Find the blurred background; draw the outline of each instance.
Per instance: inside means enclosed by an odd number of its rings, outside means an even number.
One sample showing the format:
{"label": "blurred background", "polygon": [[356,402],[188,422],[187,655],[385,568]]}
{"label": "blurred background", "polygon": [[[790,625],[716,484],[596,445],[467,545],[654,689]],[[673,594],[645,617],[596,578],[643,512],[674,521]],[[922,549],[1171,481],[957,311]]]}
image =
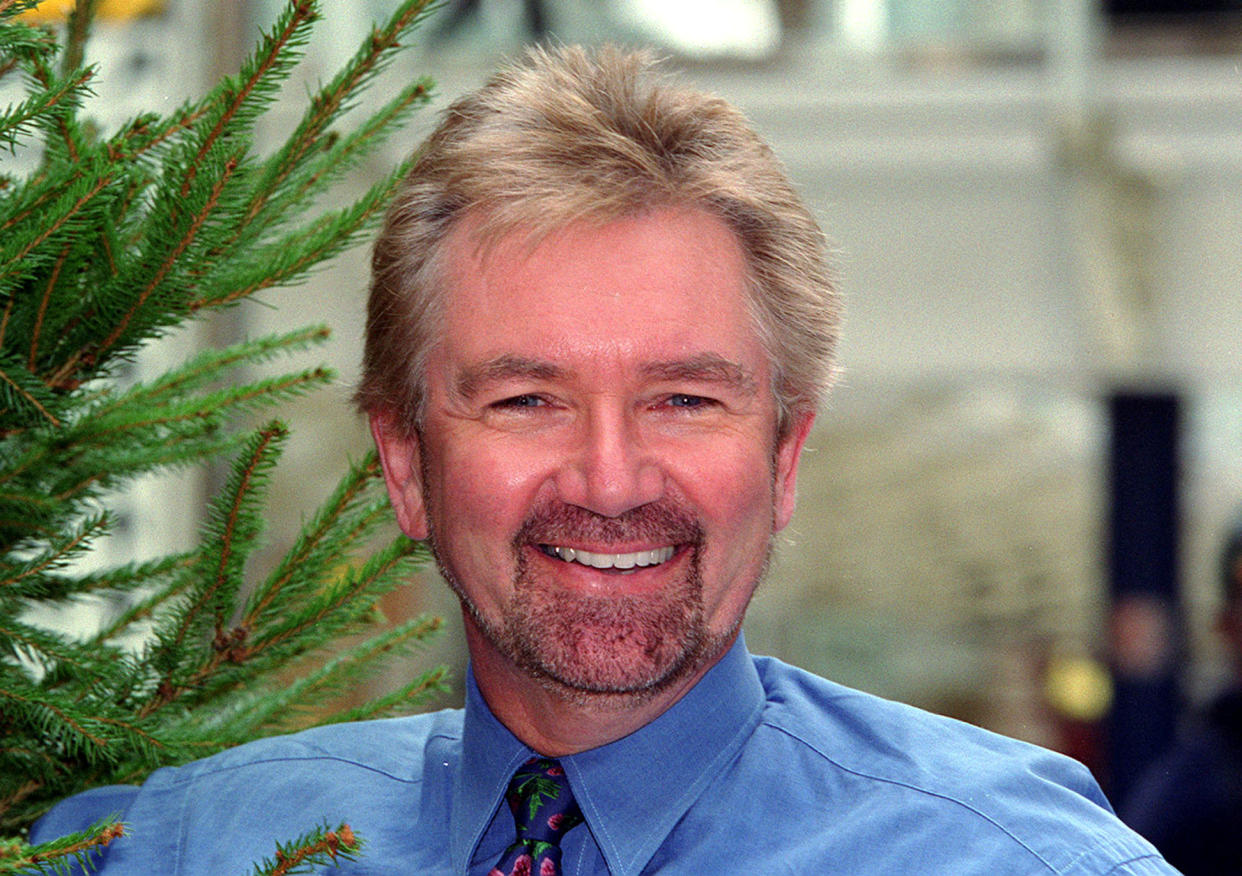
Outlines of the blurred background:
{"label": "blurred background", "polygon": [[[774,146],[834,242],[848,309],[840,384],[818,420],[800,482],[800,507],[747,621],[748,644],[841,682],[1066,751],[1086,761],[1116,800],[1171,740],[1182,715],[1227,683],[1230,662],[1213,624],[1221,602],[1221,548],[1242,504],[1242,2],[1046,0],[481,0],[445,3],[388,77],[435,76],[436,104],[390,145],[389,163],[415,147],[442,106],[532,39],[654,45],[690,80],[737,103]],[[276,478],[270,520],[274,549],[282,545],[370,441],[348,402],[360,351],[368,253],[358,250],[300,288],[270,294],[150,354],[180,359],[188,346],[323,321],[334,327],[333,345],[310,356],[340,370],[339,388],[310,396],[288,412],[295,438]],[[104,69],[94,112],[106,126],[142,108],[172,107],[236,67],[280,6],[267,0],[112,0],[89,53]],[[194,477],[141,485],[126,498],[126,527],[109,548],[127,558],[191,536],[198,522],[182,510],[209,485]],[[392,0],[332,0],[294,88],[298,97],[347,58]],[[390,617],[428,610],[445,615],[450,628],[424,660],[465,667],[455,603],[431,571],[384,607]],[[272,114],[273,131],[298,118],[294,106]]]}

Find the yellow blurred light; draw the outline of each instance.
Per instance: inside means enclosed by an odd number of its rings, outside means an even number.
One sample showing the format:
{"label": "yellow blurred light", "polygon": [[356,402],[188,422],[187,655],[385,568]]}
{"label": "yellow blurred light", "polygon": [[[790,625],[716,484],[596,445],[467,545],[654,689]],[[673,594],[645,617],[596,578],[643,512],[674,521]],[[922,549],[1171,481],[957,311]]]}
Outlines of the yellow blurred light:
{"label": "yellow blurred light", "polygon": [[1052,657],[1047,667],[1044,684],[1044,694],[1049,705],[1059,713],[1073,720],[1088,722],[1098,721],[1106,715],[1111,705],[1113,696],[1113,686],[1110,672],[1100,661],[1081,656]]}
{"label": "yellow blurred light", "polygon": [[[95,16],[100,19],[127,20],[162,13],[165,6],[165,0],[102,0]],[[76,5],[76,0],[43,0],[37,7],[22,14],[19,18],[34,23],[53,23],[63,21]]]}

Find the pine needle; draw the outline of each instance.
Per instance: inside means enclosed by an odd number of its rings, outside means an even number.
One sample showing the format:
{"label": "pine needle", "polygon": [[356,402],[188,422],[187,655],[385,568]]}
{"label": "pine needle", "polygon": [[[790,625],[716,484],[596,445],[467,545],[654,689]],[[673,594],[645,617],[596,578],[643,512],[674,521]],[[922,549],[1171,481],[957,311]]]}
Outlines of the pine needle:
{"label": "pine needle", "polygon": [[[194,315],[269,289],[299,283],[375,226],[407,164],[368,182],[361,196],[341,198],[335,188],[427,100],[432,84],[420,78],[381,98],[366,94],[430,7],[427,0],[406,0],[308,100],[296,129],[266,157],[256,153],[257,129],[309,45],[321,5],[313,0],[288,0],[236,74],[179,107],[139,113],[107,132],[83,114],[93,83],[110,73],[88,63],[95,0],[79,3],[59,36],[15,18],[29,0],[0,0],[0,77],[19,94],[0,113],[0,161],[20,160],[0,170],[0,830],[22,831],[59,799],[95,786],[138,782],[156,768],[183,763],[261,735],[321,723],[408,712],[445,683],[442,669],[406,673],[410,680],[361,704],[340,701],[388,660],[407,658],[439,625],[420,618],[393,627],[377,622],[376,602],[427,561],[426,550],[402,538],[371,554],[378,533],[394,526],[373,454],[352,465],[270,570],[258,573],[254,557],[265,538],[266,493],[288,430],[276,419],[255,430],[250,418],[332,381],[327,367],[289,368],[256,378],[252,369],[324,341],[328,329],[316,325],[195,353],[178,365],[135,382],[121,379],[146,343],[180,331]],[[96,558],[120,522],[115,493],[138,476],[192,466],[229,465],[226,481],[202,509],[189,501],[168,511],[202,523],[198,540],[153,557],[106,566]],[[42,846],[0,838],[0,874],[85,868],[126,829],[110,821]],[[310,825],[256,872],[291,873],[353,857],[361,846],[344,825],[331,830]],[[83,604],[100,606],[87,630],[71,632],[46,619]]]}

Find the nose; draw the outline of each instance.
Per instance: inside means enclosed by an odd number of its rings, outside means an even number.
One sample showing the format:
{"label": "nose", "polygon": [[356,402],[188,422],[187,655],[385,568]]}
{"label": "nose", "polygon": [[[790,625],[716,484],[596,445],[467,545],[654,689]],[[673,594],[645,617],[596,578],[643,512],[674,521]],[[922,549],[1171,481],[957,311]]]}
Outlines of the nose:
{"label": "nose", "polygon": [[558,492],[562,500],[606,517],[617,517],[628,511],[660,498],[664,487],[662,471],[633,414],[619,409],[612,408],[593,411],[580,422],[573,449],[558,475]]}

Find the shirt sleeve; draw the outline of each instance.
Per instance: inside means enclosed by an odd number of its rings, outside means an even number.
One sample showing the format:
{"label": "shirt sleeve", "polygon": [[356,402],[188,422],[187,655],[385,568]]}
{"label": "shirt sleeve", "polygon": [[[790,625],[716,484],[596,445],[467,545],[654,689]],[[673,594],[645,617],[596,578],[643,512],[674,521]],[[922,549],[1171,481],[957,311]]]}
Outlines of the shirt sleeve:
{"label": "shirt sleeve", "polygon": [[121,820],[140,791],[138,786],[119,785],[95,788],[63,800],[36,822],[31,830],[30,840],[32,844],[47,842],[74,832],[82,831],[105,818],[116,818]]}
{"label": "shirt sleeve", "polygon": [[1153,854],[1122,863],[1107,871],[1106,876],[1181,876],[1180,871],[1175,868],[1162,857],[1157,854]]}

